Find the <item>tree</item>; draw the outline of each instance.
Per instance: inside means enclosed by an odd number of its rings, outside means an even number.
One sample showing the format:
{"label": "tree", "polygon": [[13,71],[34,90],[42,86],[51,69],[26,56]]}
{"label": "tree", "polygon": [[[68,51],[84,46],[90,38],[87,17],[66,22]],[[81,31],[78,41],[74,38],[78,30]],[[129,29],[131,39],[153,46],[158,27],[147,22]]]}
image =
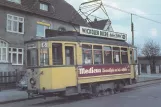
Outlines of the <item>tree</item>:
{"label": "tree", "polygon": [[153,73],[157,72],[155,70],[157,69],[155,68],[156,62],[156,57],[160,55],[160,49],[161,49],[159,44],[153,41],[153,40],[149,40],[146,42],[145,43],[142,49],[142,54],[149,60],[151,72]]}
{"label": "tree", "polygon": [[137,56],[140,57],[142,56],[142,48],[140,44],[138,44],[134,46],[137,48]]}

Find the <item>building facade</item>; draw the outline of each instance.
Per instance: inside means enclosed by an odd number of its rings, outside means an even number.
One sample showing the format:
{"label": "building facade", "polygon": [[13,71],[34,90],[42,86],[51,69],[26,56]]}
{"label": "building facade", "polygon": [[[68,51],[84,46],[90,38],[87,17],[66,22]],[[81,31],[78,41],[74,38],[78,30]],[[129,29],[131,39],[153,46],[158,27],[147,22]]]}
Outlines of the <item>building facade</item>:
{"label": "building facade", "polygon": [[151,71],[150,66],[149,60],[145,57],[138,57],[138,70],[140,75],[143,74],[161,74],[161,56],[157,56],[156,59],[155,71]]}
{"label": "building facade", "polygon": [[33,38],[38,38],[45,37],[45,29],[64,30],[68,31],[79,30],[79,26],[89,26],[77,12],[73,7],[64,0],[0,0],[0,31],[0,72],[9,71],[19,70],[23,70],[25,67],[25,56],[24,52],[25,50],[24,45],[24,41],[29,40]]}

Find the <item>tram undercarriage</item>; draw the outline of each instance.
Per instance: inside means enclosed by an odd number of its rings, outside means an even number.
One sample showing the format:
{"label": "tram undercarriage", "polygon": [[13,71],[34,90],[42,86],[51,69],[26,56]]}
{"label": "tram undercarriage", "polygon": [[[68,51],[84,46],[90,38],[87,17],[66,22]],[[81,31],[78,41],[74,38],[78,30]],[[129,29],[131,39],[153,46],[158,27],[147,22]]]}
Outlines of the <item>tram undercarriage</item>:
{"label": "tram undercarriage", "polygon": [[[67,89],[57,90],[40,90],[42,91],[34,90],[29,90],[27,91],[28,95],[28,98],[33,98],[37,96],[41,95],[45,97],[60,97],[64,98],[68,97],[77,96],[90,97],[88,98],[92,97],[96,97],[104,95],[108,95],[115,94],[121,92],[125,91],[124,90],[124,86],[132,84],[136,81],[135,80],[127,79],[121,79],[123,80],[119,80],[100,82],[91,83],[81,84],[77,86],[69,87],[65,88]],[[132,81],[133,83],[130,82]]]}

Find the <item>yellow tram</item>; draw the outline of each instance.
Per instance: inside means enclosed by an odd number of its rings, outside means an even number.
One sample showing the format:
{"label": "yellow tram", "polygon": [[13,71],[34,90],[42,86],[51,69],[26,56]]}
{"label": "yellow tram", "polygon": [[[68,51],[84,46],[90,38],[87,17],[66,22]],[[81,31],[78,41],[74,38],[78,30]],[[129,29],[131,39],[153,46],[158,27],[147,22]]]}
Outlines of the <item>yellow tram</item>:
{"label": "yellow tram", "polygon": [[120,89],[124,86],[132,83],[136,76],[135,73],[135,66],[137,63],[137,59],[136,49],[127,43],[126,44],[127,35],[122,33],[111,32],[90,28],[80,26],[80,32],[67,31],[69,32],[63,32],[51,30],[47,30],[46,37],[44,38],[34,39],[25,42],[26,49],[28,81],[28,89],[27,91],[29,95],[59,96],[61,97],[68,96],[84,94],[93,95],[98,95],[99,93],[110,92],[115,92]]}

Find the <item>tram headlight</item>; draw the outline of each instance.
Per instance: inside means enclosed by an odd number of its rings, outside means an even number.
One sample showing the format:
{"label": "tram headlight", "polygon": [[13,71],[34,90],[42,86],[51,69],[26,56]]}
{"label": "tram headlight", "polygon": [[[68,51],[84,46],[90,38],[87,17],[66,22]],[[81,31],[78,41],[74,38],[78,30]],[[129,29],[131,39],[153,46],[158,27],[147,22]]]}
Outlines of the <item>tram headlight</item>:
{"label": "tram headlight", "polygon": [[36,83],[35,79],[33,78],[30,79],[30,84],[35,85]]}

